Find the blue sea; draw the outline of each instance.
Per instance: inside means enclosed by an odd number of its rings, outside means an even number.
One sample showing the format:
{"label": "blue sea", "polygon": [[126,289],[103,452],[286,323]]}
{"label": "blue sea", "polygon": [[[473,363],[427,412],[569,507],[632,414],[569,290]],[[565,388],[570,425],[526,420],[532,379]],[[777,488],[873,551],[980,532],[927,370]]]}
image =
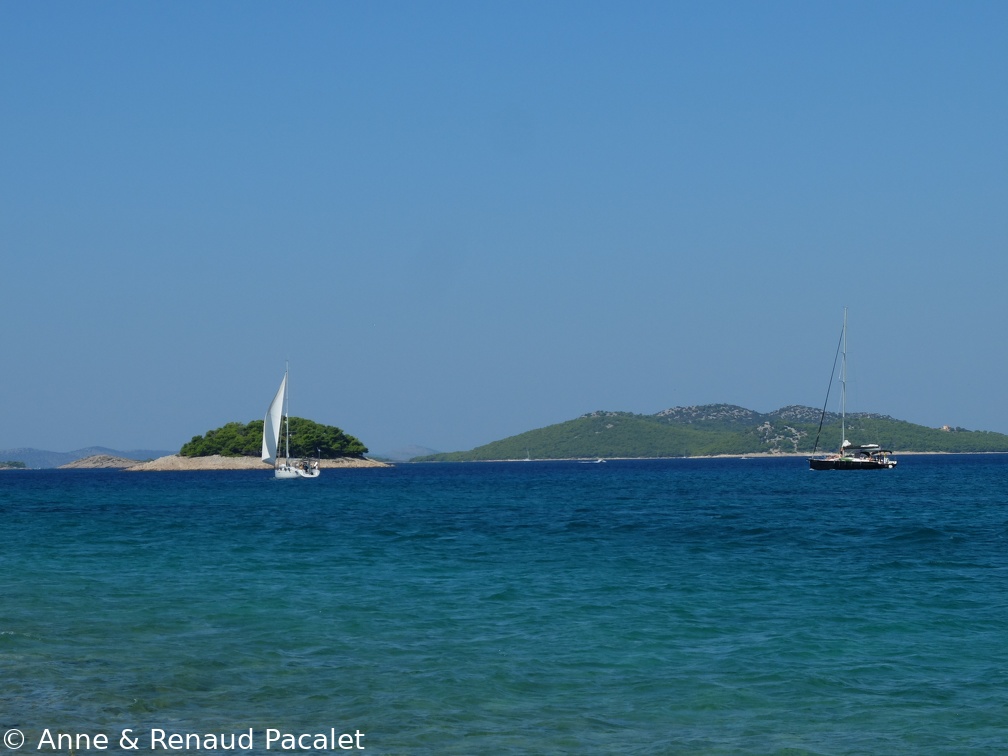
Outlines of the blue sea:
{"label": "blue sea", "polygon": [[0,727],[3,751],[46,752],[152,752],[225,753],[229,744],[244,753],[308,752],[380,754],[987,754],[1008,752],[1008,456],[904,456],[895,471],[811,472],[800,458],[401,465],[390,469],[327,470],[315,481],[272,481],[269,472],[132,473],[113,471],[14,471],[0,473]]}

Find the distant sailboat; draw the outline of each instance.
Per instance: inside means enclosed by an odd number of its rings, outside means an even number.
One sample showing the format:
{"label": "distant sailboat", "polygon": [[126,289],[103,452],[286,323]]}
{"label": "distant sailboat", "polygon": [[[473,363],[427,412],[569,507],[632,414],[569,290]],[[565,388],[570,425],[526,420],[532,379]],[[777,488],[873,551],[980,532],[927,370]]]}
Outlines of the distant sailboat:
{"label": "distant sailboat", "polygon": [[[287,403],[288,369],[285,369],[285,373],[279,388],[270,405],[264,419],[262,450],[262,461],[273,463],[275,479],[316,478],[320,473],[318,461],[313,463],[308,460],[300,460],[292,465],[289,454],[289,423]],[[281,465],[278,458],[278,449],[281,427],[282,420],[286,430],[285,443],[285,462]]]}
{"label": "distant sailboat", "polygon": [[[896,466],[897,462],[890,457],[891,450],[883,449],[877,444],[865,444],[854,446],[846,438],[845,420],[847,345],[846,337],[847,329],[847,311],[845,307],[842,335],[838,349],[842,348],[841,379],[841,445],[837,454],[820,457],[815,456],[818,445],[819,435],[817,435],[812,455],[808,460],[811,470],[857,470],[890,469]],[[819,429],[820,434],[827,406],[824,404]],[[828,404],[829,394],[828,388],[826,401]],[[831,386],[833,376],[831,373]]]}

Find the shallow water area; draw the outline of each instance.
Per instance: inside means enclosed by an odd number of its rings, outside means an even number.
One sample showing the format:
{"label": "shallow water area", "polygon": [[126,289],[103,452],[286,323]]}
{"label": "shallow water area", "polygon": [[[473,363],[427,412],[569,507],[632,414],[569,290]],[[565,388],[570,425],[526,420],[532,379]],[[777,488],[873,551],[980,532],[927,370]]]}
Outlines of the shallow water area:
{"label": "shallow water area", "polygon": [[3,584],[0,588],[0,730],[20,729],[32,751],[45,731],[107,733],[115,751],[123,728],[149,741],[151,732],[253,734],[255,753],[266,753],[267,733],[362,733],[361,745],[371,754],[574,753],[990,753],[1008,749],[1008,459],[999,455],[913,456],[891,471],[811,472],[801,458],[403,465],[385,470],[326,470],[317,481],[275,481],[263,472],[127,473],[112,471],[13,471],[0,473]]}

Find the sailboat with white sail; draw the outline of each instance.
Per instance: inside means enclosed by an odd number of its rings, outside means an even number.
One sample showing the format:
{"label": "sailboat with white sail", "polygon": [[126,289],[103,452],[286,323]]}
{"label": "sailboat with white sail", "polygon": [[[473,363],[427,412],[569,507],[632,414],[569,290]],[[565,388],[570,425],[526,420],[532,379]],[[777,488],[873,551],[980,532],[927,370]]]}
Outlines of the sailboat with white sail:
{"label": "sailboat with white sail", "polygon": [[[288,379],[289,368],[285,368],[285,374],[264,418],[262,449],[262,461],[273,463],[275,479],[317,478],[320,474],[319,463],[304,459],[291,462],[289,450]],[[278,452],[282,424],[286,432],[284,463],[280,465]]]}
{"label": "sailboat with white sail", "polygon": [[[810,470],[860,470],[891,469],[898,463],[890,457],[892,451],[873,443],[853,446],[846,438],[845,412],[847,364],[847,311],[845,307],[842,333],[838,349],[842,348],[841,377],[841,445],[837,454],[815,457],[829,398],[829,387],[812,455],[809,460]],[[833,373],[831,373],[830,388],[832,384]],[[834,373],[836,365],[834,361]]]}

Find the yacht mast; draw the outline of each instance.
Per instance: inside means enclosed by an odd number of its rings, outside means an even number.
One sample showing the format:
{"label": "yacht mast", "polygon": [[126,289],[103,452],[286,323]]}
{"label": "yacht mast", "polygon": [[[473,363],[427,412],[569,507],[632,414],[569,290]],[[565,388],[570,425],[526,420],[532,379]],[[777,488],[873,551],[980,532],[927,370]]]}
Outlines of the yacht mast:
{"label": "yacht mast", "polygon": [[289,464],[289,390],[289,383],[288,379],[289,367],[289,361],[285,363],[285,380],[288,389],[285,393],[285,406],[284,410],[286,430],[285,447],[285,453],[286,463]]}
{"label": "yacht mast", "polygon": [[847,349],[847,308],[845,307],[844,314],[843,337],[843,354],[841,372],[842,391],[841,408],[841,416],[842,420],[841,427],[841,446],[840,451],[842,457],[846,443],[845,426],[846,379],[847,375],[846,355]]}

